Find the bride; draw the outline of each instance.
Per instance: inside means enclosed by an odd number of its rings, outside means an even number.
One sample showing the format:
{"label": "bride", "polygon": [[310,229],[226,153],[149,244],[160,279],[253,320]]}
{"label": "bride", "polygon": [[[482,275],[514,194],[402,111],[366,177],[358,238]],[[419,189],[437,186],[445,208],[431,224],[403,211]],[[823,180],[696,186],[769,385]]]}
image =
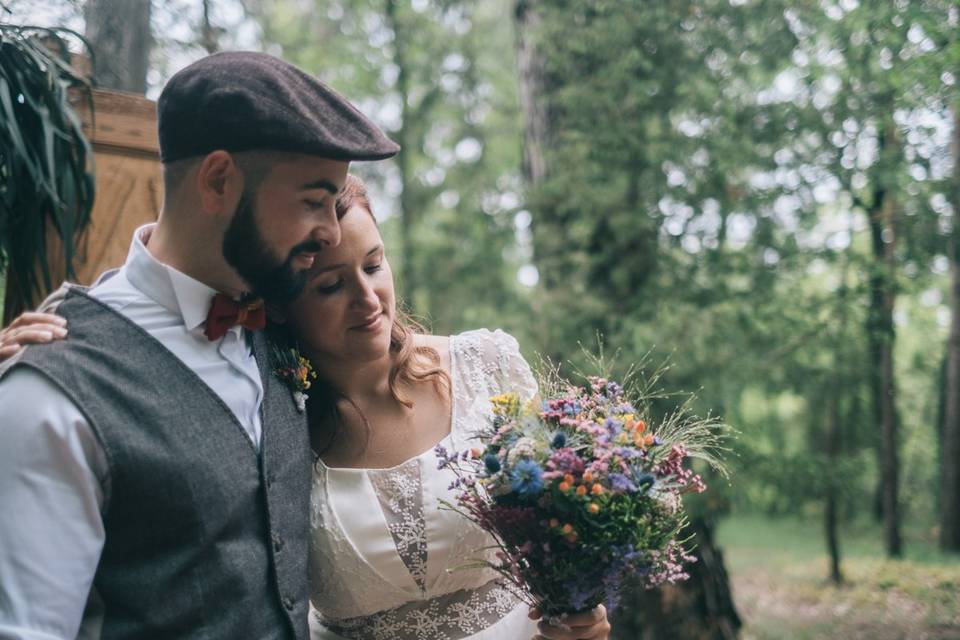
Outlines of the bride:
{"label": "bride", "polygon": [[[315,462],[312,472],[310,571],[311,599],[310,623],[312,640],[509,640],[535,637],[562,640],[609,638],[610,627],[603,607],[566,618],[561,625],[550,625],[498,584],[493,570],[456,569],[482,553],[492,543],[487,534],[458,514],[440,507],[441,500],[454,501],[451,471],[439,469],[433,447],[438,443],[455,450],[469,448],[473,432],[484,424],[489,397],[511,390],[530,400],[537,392],[535,381],[513,338],[502,331],[471,331],[450,337],[430,336],[397,309],[393,277],[365,189],[360,179],[350,175],[337,200],[342,243],[319,254],[302,295],[274,316],[277,338],[294,340],[316,369],[307,404]],[[0,360],[23,344],[51,339],[57,334],[51,316],[27,314],[0,333]]]}

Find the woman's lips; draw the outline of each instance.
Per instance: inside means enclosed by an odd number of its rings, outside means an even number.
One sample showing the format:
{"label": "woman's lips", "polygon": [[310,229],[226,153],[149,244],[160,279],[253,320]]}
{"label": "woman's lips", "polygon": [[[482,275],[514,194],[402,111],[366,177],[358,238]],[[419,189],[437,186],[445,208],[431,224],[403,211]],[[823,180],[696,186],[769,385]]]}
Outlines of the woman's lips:
{"label": "woman's lips", "polygon": [[356,325],[350,328],[358,331],[371,332],[378,331],[382,325],[383,313],[381,312],[374,317],[359,325]]}

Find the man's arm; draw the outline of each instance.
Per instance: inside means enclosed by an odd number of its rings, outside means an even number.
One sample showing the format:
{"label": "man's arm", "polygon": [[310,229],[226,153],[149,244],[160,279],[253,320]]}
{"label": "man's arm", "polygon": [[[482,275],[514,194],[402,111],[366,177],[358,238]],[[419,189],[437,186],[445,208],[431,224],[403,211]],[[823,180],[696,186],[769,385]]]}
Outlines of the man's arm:
{"label": "man's arm", "polygon": [[101,512],[109,476],[104,451],[79,409],[51,382],[34,370],[22,368],[10,372],[0,383],[0,639],[74,639],[79,627],[105,539]]}

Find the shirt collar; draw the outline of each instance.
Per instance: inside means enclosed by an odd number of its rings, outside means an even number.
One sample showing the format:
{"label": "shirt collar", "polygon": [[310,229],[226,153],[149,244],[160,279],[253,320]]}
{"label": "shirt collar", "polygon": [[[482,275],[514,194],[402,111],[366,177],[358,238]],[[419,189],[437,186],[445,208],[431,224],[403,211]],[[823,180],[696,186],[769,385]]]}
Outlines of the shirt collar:
{"label": "shirt collar", "polygon": [[212,298],[217,294],[216,290],[189,276],[157,260],[146,247],[156,223],[152,223],[140,227],[136,230],[124,268],[129,281],[146,296],[170,311],[181,316],[185,327],[190,332],[205,324]]}

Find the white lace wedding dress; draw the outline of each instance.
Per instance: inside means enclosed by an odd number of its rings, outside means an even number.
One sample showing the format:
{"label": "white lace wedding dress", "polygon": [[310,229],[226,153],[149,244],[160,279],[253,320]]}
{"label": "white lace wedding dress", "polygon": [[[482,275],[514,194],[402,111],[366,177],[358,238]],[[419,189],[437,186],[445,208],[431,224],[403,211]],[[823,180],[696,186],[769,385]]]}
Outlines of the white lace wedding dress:
{"label": "white lace wedding dress", "polygon": [[[528,607],[495,583],[496,573],[489,569],[455,569],[483,553],[491,541],[488,535],[457,513],[440,508],[439,499],[454,501],[454,492],[448,487],[455,476],[448,470],[440,470],[433,448],[388,470],[329,468],[321,460],[315,464],[312,491],[310,579],[311,583],[311,636],[313,640],[361,639],[366,640],[518,640],[532,638],[536,633],[535,623],[527,618]],[[453,396],[451,432],[440,442],[449,450],[461,450],[477,445],[470,435],[485,423],[490,397],[508,391],[518,391],[524,400],[536,394],[536,383],[513,338],[501,331],[478,330],[451,337],[450,347]]]}

